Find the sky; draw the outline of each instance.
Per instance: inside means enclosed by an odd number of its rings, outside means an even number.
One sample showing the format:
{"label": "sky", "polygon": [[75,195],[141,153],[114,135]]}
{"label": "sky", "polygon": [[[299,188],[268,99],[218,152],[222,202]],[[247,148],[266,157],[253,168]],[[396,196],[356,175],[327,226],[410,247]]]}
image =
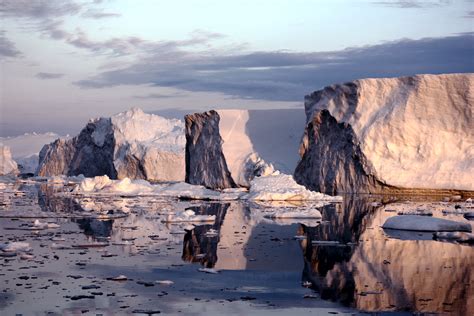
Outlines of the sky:
{"label": "sky", "polygon": [[305,95],[331,84],[369,77],[394,77],[426,73],[447,73],[474,72],[474,0],[406,1],[353,0],[89,0],[0,0],[0,136],[12,136],[30,132],[55,132],[61,134],[76,134],[91,117],[108,116],[137,106],[148,112],[180,110],[199,111],[218,108],[238,108],[253,109],[286,108],[302,109]]}

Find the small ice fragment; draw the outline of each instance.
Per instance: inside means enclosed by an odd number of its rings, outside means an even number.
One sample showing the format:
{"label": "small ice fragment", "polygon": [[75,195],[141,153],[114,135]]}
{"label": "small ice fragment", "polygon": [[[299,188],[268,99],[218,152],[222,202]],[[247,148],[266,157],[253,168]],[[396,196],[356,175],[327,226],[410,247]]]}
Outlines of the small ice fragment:
{"label": "small ice fragment", "polygon": [[73,248],[94,248],[110,246],[108,242],[96,242],[94,243],[80,244],[72,245]]}
{"label": "small ice fragment", "polygon": [[470,220],[473,219],[474,219],[474,212],[468,212],[464,214],[464,216],[465,218]]}
{"label": "small ice fragment", "polygon": [[434,214],[430,211],[424,210],[413,210],[409,211],[401,211],[397,212],[397,215],[412,215],[427,216],[431,216]]}
{"label": "small ice fragment", "polygon": [[57,236],[53,237],[49,240],[56,242],[57,241],[65,241],[66,239],[62,237],[55,237]]}
{"label": "small ice fragment", "polygon": [[174,284],[174,282],[170,280],[158,280],[154,282],[161,285],[170,285]]}
{"label": "small ice fragment", "polygon": [[119,275],[119,276],[107,278],[107,280],[118,281],[125,281],[129,279],[124,275]]}
{"label": "small ice fragment", "polygon": [[307,239],[307,236],[305,235],[297,235],[293,237],[295,238],[293,239],[302,240]]}
{"label": "small ice fragment", "polygon": [[25,260],[30,260],[34,258],[34,255],[29,254],[25,253],[24,253],[20,255],[20,259]]}
{"label": "small ice fragment", "polygon": [[55,249],[61,250],[66,249],[71,249],[71,247],[64,245],[60,244],[52,243],[50,247],[50,248]]}
{"label": "small ice fragment", "polygon": [[338,245],[341,243],[338,241],[333,241],[317,240],[313,240],[312,243],[314,245],[329,245],[327,246],[334,245]]}
{"label": "small ice fragment", "polygon": [[213,215],[196,215],[194,211],[187,209],[187,210],[173,214],[168,215],[166,220],[162,221],[165,222],[170,223],[191,222],[214,222],[217,216]]}
{"label": "small ice fragment", "polygon": [[121,241],[113,242],[112,245],[122,245],[120,246],[129,245],[133,245],[133,241],[125,240],[126,241]]}
{"label": "small ice fragment", "polygon": [[206,237],[215,237],[219,235],[219,232],[216,230],[211,228],[211,229],[208,230],[205,234]]}
{"label": "small ice fragment", "polygon": [[32,250],[29,243],[23,242],[9,242],[11,243],[0,244],[0,250],[2,250],[4,252],[27,252]]}
{"label": "small ice fragment", "polygon": [[218,274],[219,272],[219,271],[212,268],[199,268],[198,271],[201,272],[212,274]]}

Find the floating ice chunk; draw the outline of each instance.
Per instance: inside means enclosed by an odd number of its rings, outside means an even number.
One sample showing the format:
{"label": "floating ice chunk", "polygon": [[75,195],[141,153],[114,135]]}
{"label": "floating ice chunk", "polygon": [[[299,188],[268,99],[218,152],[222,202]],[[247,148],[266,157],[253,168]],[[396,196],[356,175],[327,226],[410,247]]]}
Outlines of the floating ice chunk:
{"label": "floating ice chunk", "polygon": [[218,274],[219,272],[219,271],[212,268],[199,268],[198,271],[201,272],[212,274]]}
{"label": "floating ice chunk", "polygon": [[458,242],[465,243],[474,243],[474,235],[473,233],[459,232],[437,232],[433,234],[433,239],[438,240],[454,240]]}
{"label": "floating ice chunk", "polygon": [[194,211],[189,209],[187,209],[187,210],[173,214],[168,215],[166,220],[162,221],[168,223],[191,222],[214,222],[217,216],[213,215],[196,215]]}
{"label": "floating ice chunk", "polygon": [[427,216],[431,216],[434,214],[430,211],[424,210],[413,210],[409,211],[401,211],[397,212],[397,215],[412,215]]}
{"label": "floating ice chunk", "polygon": [[158,280],[154,282],[161,285],[170,285],[174,284],[174,282],[170,280]]}
{"label": "floating ice chunk", "polygon": [[396,229],[400,230],[421,231],[465,231],[472,232],[471,224],[467,223],[454,221],[445,219],[424,216],[414,215],[412,216],[396,216],[388,218],[385,222],[382,227],[385,229]]}
{"label": "floating ice chunk", "polygon": [[61,227],[57,224],[53,223],[41,222],[40,220],[36,219],[33,224],[33,227],[39,229],[51,229],[58,228]]}
{"label": "floating ice chunk", "polygon": [[299,209],[291,210],[286,209],[288,210],[281,210],[269,213],[264,215],[265,218],[270,218],[275,219],[273,218],[288,219],[320,219],[323,217],[322,216],[319,210],[315,209],[309,209],[297,210]]}
{"label": "floating ice chunk", "polygon": [[317,245],[332,246],[336,246],[340,245],[340,243],[339,241],[335,241],[319,240],[314,240],[311,242],[313,245]]}
{"label": "floating ice chunk", "polygon": [[23,253],[20,255],[20,259],[25,260],[30,260],[34,258],[34,255],[29,254],[25,253]]}
{"label": "floating ice chunk", "polygon": [[211,228],[211,229],[208,230],[205,234],[206,237],[215,237],[219,235],[219,231],[216,230]]}
{"label": "floating ice chunk", "polygon": [[119,276],[107,278],[107,280],[118,281],[124,281],[128,280],[127,276],[123,275],[119,275]]}
{"label": "floating ice chunk", "polygon": [[54,243],[53,242],[50,246],[51,249],[56,249],[61,250],[70,249],[72,248],[66,245]]}
{"label": "floating ice chunk", "polygon": [[116,245],[123,246],[133,245],[133,241],[129,241],[127,240],[125,241],[120,241],[112,242],[112,245]]}
{"label": "floating ice chunk", "polygon": [[193,185],[183,182],[179,182],[160,189],[157,193],[162,196],[175,197],[188,199],[211,200],[237,200],[243,197],[246,193],[243,189],[228,189],[221,192],[208,189],[203,186],[197,185]]}
{"label": "floating ice chunk", "polygon": [[32,250],[32,249],[29,243],[23,242],[8,242],[10,243],[0,244],[0,250],[4,252],[28,252]]}
{"label": "floating ice chunk", "polygon": [[112,180],[106,175],[102,176],[97,176],[93,178],[85,178],[74,188],[73,193],[101,193],[103,194],[112,193],[135,195],[150,193],[154,191],[156,188],[147,181],[143,180],[130,180],[129,178],[125,178],[121,180]]}
{"label": "floating ice chunk", "polygon": [[80,244],[72,245],[73,248],[99,248],[109,246],[109,243],[107,242],[92,242],[94,243],[90,243]]}
{"label": "floating ice chunk", "polygon": [[464,215],[465,218],[469,220],[470,220],[474,219],[474,212],[466,212]]}
{"label": "floating ice chunk", "polygon": [[291,175],[280,174],[268,175],[270,176],[256,177],[250,182],[250,186],[248,199],[251,200],[317,200],[335,202],[341,202],[343,197],[337,196],[331,196],[317,192],[315,192],[308,190],[303,186],[296,183]]}

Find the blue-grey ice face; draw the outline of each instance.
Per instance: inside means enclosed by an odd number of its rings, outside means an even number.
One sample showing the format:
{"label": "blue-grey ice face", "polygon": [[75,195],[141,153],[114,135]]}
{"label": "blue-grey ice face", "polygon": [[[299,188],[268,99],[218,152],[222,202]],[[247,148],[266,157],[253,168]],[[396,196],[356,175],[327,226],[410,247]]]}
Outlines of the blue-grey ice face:
{"label": "blue-grey ice face", "polygon": [[147,110],[183,108],[202,111],[213,107],[248,108],[302,107],[301,103],[305,95],[326,85],[366,77],[386,77],[427,73],[472,72],[472,5],[470,1],[361,1],[348,3],[343,1],[220,1],[209,0],[192,3],[183,0],[162,2],[142,1],[138,5],[125,0],[102,1],[62,0],[42,1],[4,0],[0,7],[0,15],[4,22],[0,37],[0,57],[2,61],[2,103],[0,136],[13,135],[34,131],[41,132],[52,131],[62,134],[77,132],[90,117],[107,116],[137,105]]}

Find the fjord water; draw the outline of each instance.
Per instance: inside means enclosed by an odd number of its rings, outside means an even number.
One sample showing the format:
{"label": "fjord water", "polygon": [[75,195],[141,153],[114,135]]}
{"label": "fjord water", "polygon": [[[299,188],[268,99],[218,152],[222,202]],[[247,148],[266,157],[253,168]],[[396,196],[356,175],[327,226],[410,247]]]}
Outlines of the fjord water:
{"label": "fjord water", "polygon": [[[2,192],[0,210],[0,241],[29,242],[34,257],[26,261],[19,255],[0,259],[0,315],[45,313],[60,314],[133,314],[157,312],[182,315],[205,314],[314,314],[372,312],[405,313],[419,312],[464,315],[474,314],[474,293],[473,276],[474,248],[468,245],[433,240],[431,233],[385,231],[380,227],[388,217],[395,215],[390,209],[392,198],[360,196],[345,197],[344,202],[321,207],[322,221],[312,220],[295,221],[266,219],[263,215],[266,209],[278,207],[309,207],[305,205],[260,204],[240,201],[226,203],[216,202],[167,200],[154,197],[85,197],[56,194],[70,188],[45,184],[19,184]],[[197,223],[167,224],[162,222],[171,211],[190,207],[197,214],[216,215],[216,220],[213,224]],[[29,230],[29,224],[41,216],[41,221],[59,224],[59,229]],[[412,197],[418,205],[427,206],[438,203],[430,198]],[[462,215],[433,213],[432,215],[466,222]],[[120,275],[128,277],[123,281],[110,280]],[[172,281],[172,284],[160,284],[155,281]]]}

